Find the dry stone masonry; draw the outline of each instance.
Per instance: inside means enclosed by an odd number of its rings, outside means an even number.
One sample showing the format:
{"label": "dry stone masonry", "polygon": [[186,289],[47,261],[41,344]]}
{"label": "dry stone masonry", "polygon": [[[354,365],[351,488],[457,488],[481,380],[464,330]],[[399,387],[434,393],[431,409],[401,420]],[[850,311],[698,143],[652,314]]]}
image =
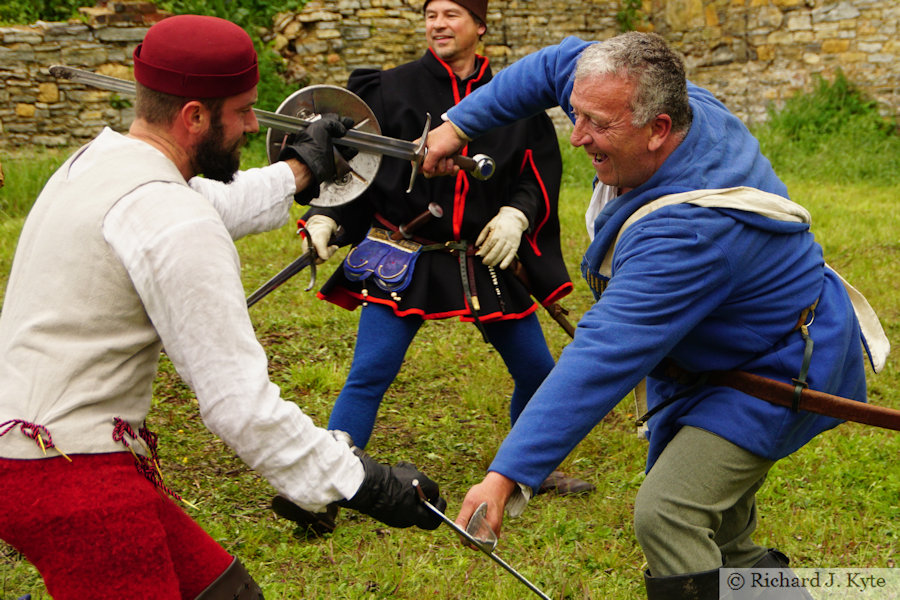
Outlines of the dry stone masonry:
{"label": "dry stone masonry", "polygon": [[70,65],[125,79],[133,79],[131,54],[153,23],[169,15],[159,10],[150,2],[111,2],[100,2],[94,7],[81,9],[88,19],[87,23],[38,22],[29,26],[0,27],[0,146],[23,146],[27,145],[62,146],[79,144],[93,137],[105,124],[120,130],[126,129],[133,115],[129,100],[111,92],[85,88],[49,76],[48,67],[54,64]]}
{"label": "dry stone masonry", "polygon": [[[816,73],[830,80],[838,69],[878,101],[883,114],[900,117],[900,3],[895,0],[644,0],[640,28],[661,34],[685,56],[690,79],[712,91],[748,124],[764,121],[768,104],[778,105],[796,92],[812,89]],[[46,70],[52,64],[66,64],[131,79],[131,53],[152,23],[167,15],[147,1],[109,0],[82,10],[86,23],[36,23],[28,26],[0,27],[0,147],[29,145],[62,146],[84,142],[106,124],[122,130],[132,117],[128,101],[110,92],[91,90],[53,79]],[[263,38],[281,55],[288,78],[299,86],[315,83],[344,84],[351,70],[361,67],[388,68],[419,57],[425,49],[421,0],[310,0],[301,12],[279,14]],[[483,53],[490,57],[496,70],[537,49],[572,34],[587,39],[603,39],[618,33],[616,13],[622,9],[619,0],[491,0]]]}

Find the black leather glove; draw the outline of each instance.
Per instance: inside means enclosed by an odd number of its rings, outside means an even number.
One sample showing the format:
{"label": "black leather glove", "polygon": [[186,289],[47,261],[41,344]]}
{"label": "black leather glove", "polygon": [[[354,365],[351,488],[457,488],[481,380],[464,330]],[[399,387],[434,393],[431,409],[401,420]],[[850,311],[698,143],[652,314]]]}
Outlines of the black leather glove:
{"label": "black leather glove", "polygon": [[365,470],[365,477],[359,489],[352,498],[337,502],[340,506],[360,511],[390,526],[403,528],[415,525],[423,529],[432,530],[437,528],[443,521],[422,503],[412,482],[417,479],[428,501],[442,512],[446,509],[446,501],[440,497],[439,486],[410,463],[400,462],[393,467],[378,463],[365,454],[354,449],[362,462]]}
{"label": "black leather glove", "polygon": [[[355,123],[351,117],[340,117],[332,113],[327,113],[311,123],[305,130],[291,136],[279,155],[277,160],[298,159],[308,167],[315,181],[295,195],[295,200],[300,204],[307,204],[319,195],[319,186],[334,179],[336,171],[333,138],[343,137]],[[340,155],[348,161],[357,154],[357,150],[344,146],[339,146]]]}

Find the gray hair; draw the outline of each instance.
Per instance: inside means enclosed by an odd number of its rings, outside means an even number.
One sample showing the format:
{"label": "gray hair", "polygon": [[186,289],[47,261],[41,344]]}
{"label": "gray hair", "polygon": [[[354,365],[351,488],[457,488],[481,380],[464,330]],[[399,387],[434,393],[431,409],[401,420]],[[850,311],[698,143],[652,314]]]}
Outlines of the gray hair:
{"label": "gray hair", "polygon": [[678,54],[670,48],[662,37],[656,34],[631,31],[587,47],[579,57],[574,75],[575,79],[607,75],[619,75],[633,80],[636,84],[633,96],[630,100],[630,107],[634,115],[632,123],[635,127],[643,127],[659,114],[668,114],[673,122],[672,130],[676,133],[685,133],[691,126],[692,114],[688,101],[684,63]]}

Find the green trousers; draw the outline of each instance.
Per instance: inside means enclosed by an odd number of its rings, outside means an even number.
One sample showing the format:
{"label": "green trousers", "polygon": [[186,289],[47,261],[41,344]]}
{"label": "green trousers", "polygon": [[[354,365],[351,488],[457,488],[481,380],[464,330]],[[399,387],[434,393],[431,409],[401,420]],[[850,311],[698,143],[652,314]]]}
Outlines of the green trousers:
{"label": "green trousers", "polygon": [[757,456],[712,433],[693,427],[683,427],[662,453],[642,484],[635,501],[635,533],[645,555],[650,573],[657,577],[703,572],[724,566],[740,568],[753,566],[768,550],[752,542],[751,536],[756,527],[756,493],[774,462]]}

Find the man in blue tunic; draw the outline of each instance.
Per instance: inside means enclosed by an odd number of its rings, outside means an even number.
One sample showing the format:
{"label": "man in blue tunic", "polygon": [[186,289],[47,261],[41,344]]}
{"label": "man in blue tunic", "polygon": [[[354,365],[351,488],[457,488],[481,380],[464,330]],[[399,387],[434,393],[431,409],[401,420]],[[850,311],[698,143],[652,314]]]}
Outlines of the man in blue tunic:
{"label": "man in blue tunic", "polygon": [[649,416],[647,476],[635,500],[635,533],[650,566],[644,578],[649,598],[718,598],[719,567],[784,567],[789,562],[784,555],[750,540],[756,525],[756,493],[772,465],[840,421],[774,405],[727,387],[706,385],[692,374],[738,369],[787,383],[797,380],[813,389],[865,402],[864,340],[877,371],[889,349],[875,317],[859,320],[844,281],[827,266],[809,228],[809,213],[793,202],[749,131],[710,93],[687,82],[682,61],[658,35],[632,32],[598,44],[570,38],[520,60],[446,114],[449,121],[430,134],[424,172],[437,175],[451,170],[446,157],[467,140],[502,123],[559,104],[575,123],[571,141],[591,155],[598,180],[586,217],[592,239],[581,268],[597,299],[580,321],[575,337],[503,442],[484,480],[468,492],[457,521],[464,526],[479,503],[488,502],[488,522],[499,532],[504,507],[514,515],[541,481],[625,395],[645,380]]}

